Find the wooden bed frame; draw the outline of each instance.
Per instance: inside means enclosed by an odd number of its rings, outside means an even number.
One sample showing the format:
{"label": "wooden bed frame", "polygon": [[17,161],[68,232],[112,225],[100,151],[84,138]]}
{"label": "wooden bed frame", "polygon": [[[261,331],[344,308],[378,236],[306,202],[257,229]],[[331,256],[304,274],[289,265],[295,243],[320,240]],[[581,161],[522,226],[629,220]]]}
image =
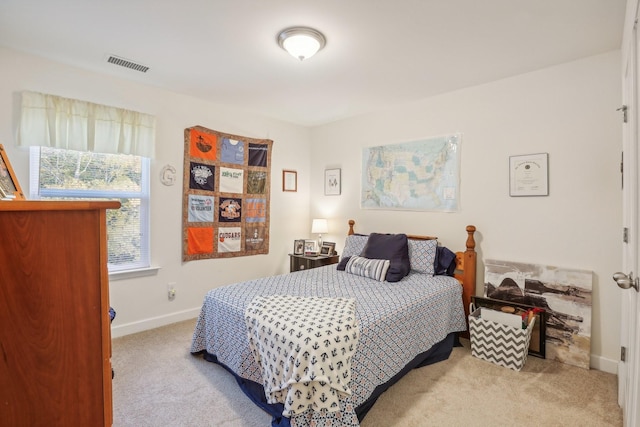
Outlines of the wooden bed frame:
{"label": "wooden bed frame", "polygon": [[[463,303],[465,312],[465,316],[468,323],[469,310],[472,297],[475,295],[476,287],[476,277],[477,255],[475,248],[476,245],[474,235],[476,227],[469,224],[466,228],[467,235],[466,244],[466,251],[456,251],[456,268],[453,276],[460,282],[463,288]],[[408,239],[421,240],[433,240],[438,238],[433,236],[407,235]],[[354,230],[355,220],[348,220],[349,228],[348,235],[355,234]],[[468,337],[468,332],[460,334],[465,337]]]}

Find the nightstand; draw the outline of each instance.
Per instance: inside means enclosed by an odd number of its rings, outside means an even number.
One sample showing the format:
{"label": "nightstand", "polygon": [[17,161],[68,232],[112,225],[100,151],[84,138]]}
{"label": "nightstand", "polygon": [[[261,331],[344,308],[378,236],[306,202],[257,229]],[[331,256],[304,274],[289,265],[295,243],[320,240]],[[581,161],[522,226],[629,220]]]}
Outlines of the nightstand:
{"label": "nightstand", "polygon": [[293,272],[303,270],[310,269],[333,264],[337,264],[339,261],[339,255],[329,256],[310,256],[289,254],[290,258],[290,272]]}

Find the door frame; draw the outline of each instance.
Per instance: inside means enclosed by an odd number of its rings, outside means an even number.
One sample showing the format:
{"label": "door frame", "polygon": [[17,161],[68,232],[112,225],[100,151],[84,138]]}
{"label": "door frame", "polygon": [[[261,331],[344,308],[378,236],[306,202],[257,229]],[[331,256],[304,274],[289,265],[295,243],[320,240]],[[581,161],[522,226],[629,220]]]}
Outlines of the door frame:
{"label": "door frame", "polygon": [[[622,266],[624,273],[633,272],[634,276],[640,275],[638,268],[640,264],[638,246],[638,207],[639,193],[638,168],[640,164],[638,144],[638,126],[640,122],[640,115],[638,109],[638,83],[640,82],[638,60],[639,56],[638,49],[639,45],[637,24],[640,0],[627,1],[622,48],[622,98],[626,120],[623,126],[623,157],[622,161],[623,197],[623,227],[628,230],[626,243],[622,243],[623,256]],[[640,419],[640,407],[638,403],[640,380],[640,330],[639,299],[638,292],[633,289],[621,291],[621,310],[620,345],[627,350],[625,360],[621,357],[618,367],[618,401],[623,410],[624,427],[635,427]]]}

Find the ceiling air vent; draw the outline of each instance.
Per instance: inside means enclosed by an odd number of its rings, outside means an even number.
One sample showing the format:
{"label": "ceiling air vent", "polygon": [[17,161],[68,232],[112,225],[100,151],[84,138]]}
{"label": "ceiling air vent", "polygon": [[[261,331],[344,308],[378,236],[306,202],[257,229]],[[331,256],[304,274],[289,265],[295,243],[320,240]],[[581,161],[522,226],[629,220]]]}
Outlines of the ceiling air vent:
{"label": "ceiling air vent", "polygon": [[128,68],[145,73],[149,70],[149,67],[139,64],[133,62],[125,59],[114,56],[109,56],[107,62],[124,67]]}

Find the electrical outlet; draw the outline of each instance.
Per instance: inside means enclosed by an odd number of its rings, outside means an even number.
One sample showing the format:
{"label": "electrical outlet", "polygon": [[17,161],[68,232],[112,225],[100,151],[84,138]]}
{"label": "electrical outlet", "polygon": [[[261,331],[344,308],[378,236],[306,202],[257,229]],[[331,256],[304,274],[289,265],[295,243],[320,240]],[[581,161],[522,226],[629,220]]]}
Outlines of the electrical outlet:
{"label": "electrical outlet", "polygon": [[173,301],[175,299],[176,295],[176,288],[175,290],[176,283],[174,282],[170,282],[167,287],[168,293],[168,299],[169,301]]}

